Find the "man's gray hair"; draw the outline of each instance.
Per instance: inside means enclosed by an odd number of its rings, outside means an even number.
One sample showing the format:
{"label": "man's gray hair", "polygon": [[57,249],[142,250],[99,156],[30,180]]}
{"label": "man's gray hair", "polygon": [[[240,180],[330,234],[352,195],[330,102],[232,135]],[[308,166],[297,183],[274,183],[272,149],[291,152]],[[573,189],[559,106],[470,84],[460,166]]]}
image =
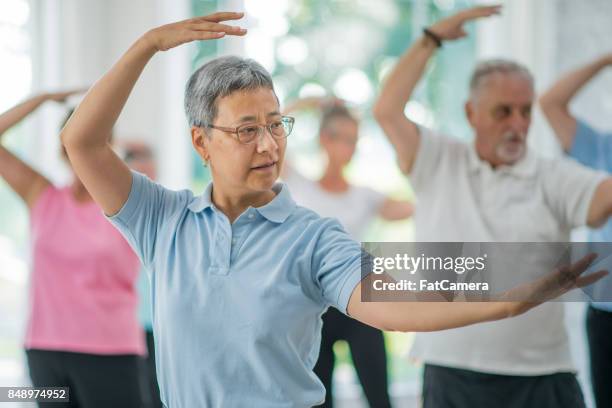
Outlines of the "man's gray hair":
{"label": "man's gray hair", "polygon": [[502,59],[494,59],[481,62],[477,65],[472,75],[470,82],[470,96],[472,99],[476,95],[487,78],[495,74],[516,74],[522,76],[534,86],[534,79],[528,68],[514,61]]}
{"label": "man's gray hair", "polygon": [[234,56],[224,56],[213,60],[203,65],[191,75],[186,87],[184,101],[184,107],[190,126],[199,126],[206,127],[212,124],[217,114],[217,103],[218,99],[229,95],[234,92],[244,90],[252,90],[262,87],[274,90],[271,76],[260,64],[251,59],[245,59]]}

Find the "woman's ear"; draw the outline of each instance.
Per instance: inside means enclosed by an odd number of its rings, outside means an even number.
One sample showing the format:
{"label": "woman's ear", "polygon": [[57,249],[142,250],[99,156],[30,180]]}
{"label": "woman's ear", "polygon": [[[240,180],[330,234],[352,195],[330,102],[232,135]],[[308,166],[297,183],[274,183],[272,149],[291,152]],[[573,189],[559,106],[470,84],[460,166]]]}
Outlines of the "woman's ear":
{"label": "woman's ear", "polygon": [[200,127],[191,126],[191,130],[192,144],[195,149],[198,153],[198,154],[204,161],[208,161],[209,155],[208,148],[207,143],[208,145],[208,138],[204,129]]}
{"label": "woman's ear", "polygon": [[475,113],[474,102],[471,100],[469,100],[465,103],[464,108],[466,117],[470,125],[473,127],[473,122]]}

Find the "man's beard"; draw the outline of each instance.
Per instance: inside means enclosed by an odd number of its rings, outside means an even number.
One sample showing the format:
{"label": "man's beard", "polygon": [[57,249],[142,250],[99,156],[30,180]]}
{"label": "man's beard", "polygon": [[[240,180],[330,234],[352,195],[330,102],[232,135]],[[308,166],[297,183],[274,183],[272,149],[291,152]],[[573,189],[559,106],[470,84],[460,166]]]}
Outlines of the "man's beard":
{"label": "man's beard", "polygon": [[496,155],[504,164],[513,164],[520,160],[526,154],[526,135],[511,131],[504,133],[502,141],[496,147]]}

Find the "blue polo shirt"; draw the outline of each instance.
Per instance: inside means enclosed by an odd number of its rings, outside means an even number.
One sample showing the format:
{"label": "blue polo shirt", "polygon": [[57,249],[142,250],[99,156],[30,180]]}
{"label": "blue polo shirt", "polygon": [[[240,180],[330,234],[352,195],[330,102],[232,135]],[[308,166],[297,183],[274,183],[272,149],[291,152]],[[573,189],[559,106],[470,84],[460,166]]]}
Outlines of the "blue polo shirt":
{"label": "blue polo shirt", "polygon": [[131,244],[150,274],[157,367],[162,401],[170,408],[217,407],[308,407],[323,402],[325,389],[312,371],[319,352],[322,313],[331,305],[345,313],[349,298],[361,278],[361,246],[348,236],[337,221],[320,217],[310,210],[295,205],[286,186],[280,183],[273,186],[277,196],[267,205],[257,208],[249,208],[232,223],[211,201],[212,183],[208,186],[203,195],[195,198],[190,191],[171,191],[134,172],[131,192],[123,208],[111,220]]}
{"label": "blue polo shirt", "polygon": [[[569,152],[570,156],[586,166],[607,172],[612,174],[612,134],[605,134],[597,131],[592,128],[583,121],[578,121],[577,128],[572,147]],[[589,231],[589,240],[592,242],[612,242],[612,220],[608,220],[604,226]],[[612,302],[592,302],[593,307],[612,312]]]}

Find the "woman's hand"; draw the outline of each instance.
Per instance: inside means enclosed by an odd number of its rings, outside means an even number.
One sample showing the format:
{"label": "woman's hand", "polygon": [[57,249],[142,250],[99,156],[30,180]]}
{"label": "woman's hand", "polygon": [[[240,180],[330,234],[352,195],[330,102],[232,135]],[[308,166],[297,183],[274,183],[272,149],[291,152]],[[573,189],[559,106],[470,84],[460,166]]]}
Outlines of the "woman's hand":
{"label": "woman's hand", "polygon": [[193,18],[161,26],[149,31],[144,35],[144,39],[157,51],[165,51],[178,46],[192,41],[218,39],[228,35],[242,36],[246,34],[247,30],[243,28],[219,23],[224,21],[241,19],[245,14],[241,12],[219,12],[206,16]]}
{"label": "woman's hand", "polygon": [[544,302],[555,299],[576,288],[581,288],[592,284],[599,280],[609,273],[606,271],[599,271],[582,277],[582,275],[597,257],[595,254],[589,254],[573,264],[559,267],[551,273],[535,281],[512,289],[506,292],[499,300],[512,302],[511,305],[510,316],[519,315]]}
{"label": "woman's hand", "polygon": [[333,96],[316,96],[301,98],[296,100],[291,103],[284,109],[283,113],[286,114],[304,110],[324,111],[336,107],[345,106],[345,101],[332,95]]}
{"label": "woman's hand", "polygon": [[493,6],[483,6],[470,8],[459,12],[449,17],[439,21],[430,27],[431,31],[443,40],[453,40],[465,37],[467,34],[464,28],[464,24],[473,20],[480,18],[492,16],[500,13],[502,6],[500,5]]}
{"label": "woman's hand", "polygon": [[60,103],[64,103],[71,96],[81,94],[87,91],[87,89],[74,89],[72,90],[63,91],[55,92],[50,92],[43,94],[44,100],[51,100]]}
{"label": "woman's hand", "polygon": [[68,97],[77,94],[84,93],[85,89],[75,89],[77,90],[72,90],[56,92],[49,92],[37,94],[25,101],[3,113],[0,114],[0,137],[6,131],[18,123],[41,106],[44,103],[51,100],[57,102],[65,102]]}

